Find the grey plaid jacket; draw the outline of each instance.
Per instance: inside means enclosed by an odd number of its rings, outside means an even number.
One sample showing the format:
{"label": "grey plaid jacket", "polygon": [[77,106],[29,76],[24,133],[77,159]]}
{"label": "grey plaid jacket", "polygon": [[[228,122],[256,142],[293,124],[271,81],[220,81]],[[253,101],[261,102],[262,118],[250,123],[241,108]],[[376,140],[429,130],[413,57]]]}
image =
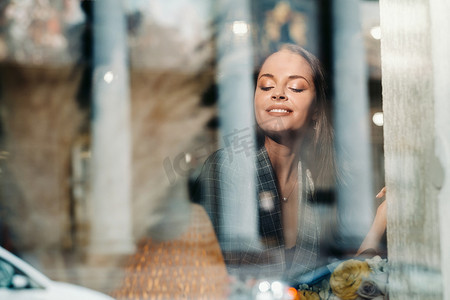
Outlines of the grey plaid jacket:
{"label": "grey plaid jacket", "polygon": [[[286,264],[281,216],[280,196],[278,192],[275,175],[265,147],[261,147],[252,157],[241,155],[228,155],[233,152],[221,149],[212,154],[207,160],[197,181],[197,187],[194,201],[203,205],[210,217],[222,248],[225,260],[230,273],[249,273],[259,278],[270,277],[301,281],[300,277],[306,274],[313,276],[318,261],[319,249],[319,237],[320,227],[317,213],[312,200],[313,198],[314,186],[310,172],[299,163],[299,192],[298,233],[297,241],[293,256],[291,267],[287,269]],[[242,241],[239,251],[224,251],[227,240],[221,229],[224,223],[223,206],[236,202],[226,198],[241,196],[232,192],[238,184],[243,184],[240,173],[245,173],[243,160],[253,159],[256,173],[255,184],[253,188],[256,193],[255,206],[257,210],[257,225],[257,242]]]}

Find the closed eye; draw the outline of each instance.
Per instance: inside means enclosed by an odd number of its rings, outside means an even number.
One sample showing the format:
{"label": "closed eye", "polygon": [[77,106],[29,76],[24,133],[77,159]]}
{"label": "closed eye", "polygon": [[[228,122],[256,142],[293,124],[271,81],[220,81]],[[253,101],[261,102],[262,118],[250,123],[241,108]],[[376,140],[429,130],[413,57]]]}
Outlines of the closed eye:
{"label": "closed eye", "polygon": [[303,91],[305,90],[303,89],[290,88],[293,92],[298,93],[302,92]]}
{"label": "closed eye", "polygon": [[274,87],[259,86],[261,87],[259,88],[264,91],[268,91]]}

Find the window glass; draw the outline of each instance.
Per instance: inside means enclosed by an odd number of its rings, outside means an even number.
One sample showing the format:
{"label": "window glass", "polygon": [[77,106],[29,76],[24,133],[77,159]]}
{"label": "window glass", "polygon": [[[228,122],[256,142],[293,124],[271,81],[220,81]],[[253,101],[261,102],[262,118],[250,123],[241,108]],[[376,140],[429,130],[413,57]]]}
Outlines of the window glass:
{"label": "window glass", "polygon": [[[445,175],[436,159],[409,143],[406,134],[420,130],[399,125],[400,116],[409,117],[415,125],[425,114],[411,113],[405,107],[415,107],[417,102],[384,112],[383,99],[405,96],[396,89],[383,89],[391,84],[396,88],[405,84],[408,67],[421,64],[429,91],[423,95],[434,95],[430,65],[435,52],[426,49],[432,42],[416,39],[421,47],[387,44],[382,68],[380,45],[383,30],[391,40],[403,41],[403,35],[411,36],[424,32],[429,24],[426,22],[402,26],[394,22],[381,29],[379,1],[353,0],[344,3],[329,0],[221,0],[219,1],[172,0],[6,0],[0,4],[0,246],[32,264],[49,278],[92,289],[117,299],[224,299],[242,296],[249,299],[281,299],[284,296],[302,300],[299,295],[332,299],[331,293],[342,299],[371,298],[358,289],[377,281],[377,296],[388,298],[386,287],[388,265],[388,218],[397,235],[398,229],[421,225],[420,218],[434,233],[440,232],[424,211],[440,211],[416,200],[425,207],[419,212],[407,206],[400,213],[394,204],[388,209],[386,183],[396,184],[392,195],[404,195],[400,191],[412,182],[416,186],[426,186],[421,179],[408,174],[425,174],[440,191]],[[23,274],[0,259],[0,287],[8,287],[14,274]],[[362,276],[355,291],[345,279],[347,267]],[[429,113],[424,123],[432,131],[434,102],[420,111]],[[390,132],[402,133],[385,145],[385,128],[391,119]],[[391,155],[398,145],[412,152]],[[428,11],[411,5],[411,16]],[[390,172],[385,170],[385,151],[391,159]],[[433,257],[433,269],[439,269],[440,256]],[[420,190],[420,198],[428,198],[428,187]],[[411,49],[422,49],[426,55],[410,54]],[[416,154],[427,162],[416,166]],[[429,57],[429,64],[416,57]],[[426,143],[434,151],[434,140]],[[436,114],[446,110],[437,105]],[[438,238],[424,244],[438,244]],[[407,86],[414,92],[418,84]],[[397,160],[407,166],[397,168]]]}

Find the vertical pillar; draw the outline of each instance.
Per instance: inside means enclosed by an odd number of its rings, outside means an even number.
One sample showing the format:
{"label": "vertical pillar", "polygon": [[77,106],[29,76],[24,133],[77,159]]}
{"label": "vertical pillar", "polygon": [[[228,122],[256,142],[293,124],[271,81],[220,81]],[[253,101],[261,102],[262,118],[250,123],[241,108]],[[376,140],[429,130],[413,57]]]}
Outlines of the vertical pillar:
{"label": "vertical pillar", "polygon": [[342,176],[338,185],[338,204],[340,220],[340,233],[343,250],[356,250],[369,229],[373,216],[373,198],[371,168],[368,98],[366,62],[365,58],[360,21],[359,0],[337,0],[332,2],[333,36],[333,68],[334,106],[336,137],[336,155],[338,167],[341,171]]}
{"label": "vertical pillar", "polygon": [[123,9],[123,1],[117,0],[110,0],[106,1],[94,1],[94,72],[93,95],[92,146],[91,199],[91,254],[118,254],[131,252],[134,248],[132,236],[131,203],[131,162],[130,109],[128,83],[127,44],[125,17]]}
{"label": "vertical pillar", "polygon": [[386,183],[388,191],[388,255],[392,266],[390,274],[390,299],[449,299],[449,246],[450,180],[448,176],[450,169],[450,107],[448,103],[450,74],[448,55],[450,48],[450,39],[442,30],[450,25],[448,18],[450,7],[446,0],[429,1],[425,0],[413,1],[403,0],[387,1],[380,1],[382,38],[381,45],[382,62],[383,108],[385,115],[384,135],[385,139],[386,173]]}
{"label": "vertical pillar", "polygon": [[432,48],[432,56],[434,73],[435,119],[436,141],[435,148],[435,152],[438,162],[436,172],[435,185],[440,191],[438,196],[439,206],[438,204],[440,231],[441,275],[442,279],[443,294],[442,299],[446,300],[450,300],[450,219],[448,215],[450,211],[450,101],[449,103],[450,95],[450,61],[448,58],[450,51],[450,38],[443,28],[450,28],[450,3],[445,0],[431,0],[430,5]]}
{"label": "vertical pillar", "polygon": [[223,207],[223,216],[219,236],[226,240],[220,240],[223,250],[239,250],[239,242],[253,240],[257,237],[258,228],[257,217],[257,210],[254,186],[255,175],[253,161],[254,145],[255,147],[253,108],[253,60],[250,29],[251,19],[249,9],[249,1],[235,0],[222,0],[217,3],[216,10],[220,14],[218,26],[219,30],[217,43],[218,53],[218,77],[220,132],[220,139],[223,147],[228,147],[231,155],[230,159],[237,159],[244,154],[248,157],[242,160],[242,169],[248,171],[243,174],[222,174],[226,177],[239,175],[243,178],[235,188],[239,190],[237,198],[235,194],[226,194],[227,203]]}

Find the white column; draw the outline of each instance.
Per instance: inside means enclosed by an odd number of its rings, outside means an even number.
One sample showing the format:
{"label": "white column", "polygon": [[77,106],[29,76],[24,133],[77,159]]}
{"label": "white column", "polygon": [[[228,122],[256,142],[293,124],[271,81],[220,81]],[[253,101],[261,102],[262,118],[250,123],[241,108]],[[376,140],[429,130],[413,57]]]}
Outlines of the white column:
{"label": "white column", "polygon": [[430,5],[431,25],[432,51],[434,83],[435,109],[435,124],[436,136],[435,153],[439,163],[437,163],[435,183],[436,187],[441,189],[438,196],[439,206],[440,234],[441,272],[443,285],[443,295],[442,299],[450,300],[450,219],[448,215],[450,211],[450,100],[450,60],[448,59],[450,51],[450,38],[443,28],[450,28],[450,3],[446,0],[431,0]]}
{"label": "white column", "polygon": [[389,1],[383,0],[380,4],[381,13],[382,45],[383,102],[385,115],[384,135],[385,139],[386,175],[388,210],[388,255],[392,266],[390,274],[391,299],[449,299],[450,235],[449,226],[450,200],[450,133],[450,110],[449,99],[450,65],[448,59],[450,48],[450,37],[442,31],[450,25],[448,18],[450,11],[448,1],[442,0],[429,1],[425,0],[412,1],[402,0]]}
{"label": "white column", "polygon": [[119,254],[132,252],[134,248],[132,233],[131,204],[131,147],[130,124],[130,111],[127,56],[127,42],[125,18],[123,7],[123,1],[118,0],[94,1],[94,63],[92,141],[91,201],[91,229],[90,252],[94,254]]}
{"label": "white column", "polygon": [[223,0],[217,2],[216,9],[220,19],[217,44],[218,70],[218,77],[220,132],[220,139],[222,146],[227,147],[234,159],[245,156],[247,158],[239,161],[246,166],[240,165],[241,169],[248,172],[236,174],[224,174],[225,177],[240,176],[239,184],[235,188],[239,197],[232,193],[225,195],[227,202],[223,207],[220,229],[221,245],[224,250],[239,250],[241,242],[255,240],[258,234],[257,210],[255,192],[255,184],[254,161],[253,156],[255,143],[254,130],[253,95],[254,87],[252,79],[253,71],[253,56],[250,31],[251,19],[249,8],[249,1],[235,0]]}
{"label": "white column", "polygon": [[359,4],[359,0],[332,0],[333,6],[332,10],[333,24],[333,96],[336,137],[336,156],[338,167],[341,171],[341,176],[337,191],[339,214],[340,219],[339,228],[341,239],[341,247],[350,251],[357,249],[368,231],[373,218],[374,194],[372,188],[372,174],[370,150],[370,139],[368,99],[366,62],[361,29]]}

